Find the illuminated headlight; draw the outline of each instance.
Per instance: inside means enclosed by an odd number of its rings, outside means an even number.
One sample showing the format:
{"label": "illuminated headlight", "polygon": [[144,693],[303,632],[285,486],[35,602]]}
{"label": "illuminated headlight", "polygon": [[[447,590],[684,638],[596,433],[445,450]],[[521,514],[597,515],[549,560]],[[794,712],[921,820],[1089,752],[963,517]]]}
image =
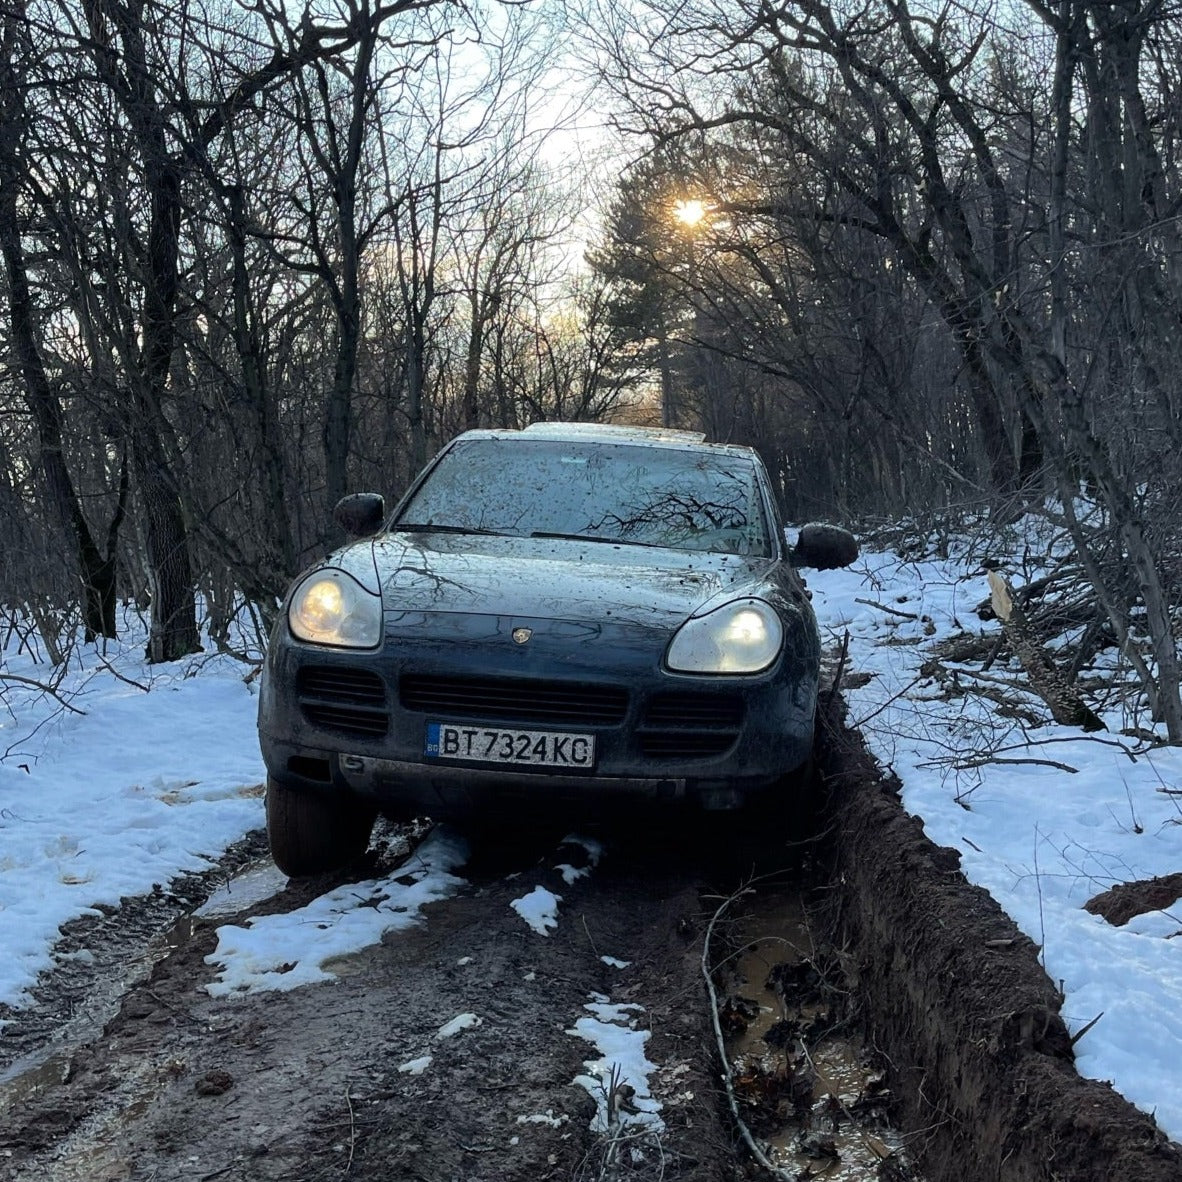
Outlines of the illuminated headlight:
{"label": "illuminated headlight", "polygon": [[778,616],[770,605],[758,598],[732,602],[704,616],[690,619],[679,630],[670,644],[666,658],[667,667],[676,672],[727,674],[751,674],[763,671],[774,662],[782,645],[783,629]]}
{"label": "illuminated headlight", "polygon": [[302,640],[320,644],[363,648],[376,647],[380,640],[382,623],[381,599],[363,588],[356,580],[342,570],[322,569],[312,573],[297,589],[291,598],[288,610],[288,622],[293,635]]}

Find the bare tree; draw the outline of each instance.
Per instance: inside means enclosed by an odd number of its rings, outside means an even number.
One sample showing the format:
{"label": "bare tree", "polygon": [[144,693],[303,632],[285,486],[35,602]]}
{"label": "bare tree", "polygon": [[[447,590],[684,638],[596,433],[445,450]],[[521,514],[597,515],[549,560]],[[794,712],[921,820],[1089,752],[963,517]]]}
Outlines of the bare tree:
{"label": "bare tree", "polygon": [[[987,458],[990,492],[1003,514],[1040,501],[1048,488],[1074,498],[1081,474],[1091,485],[1134,568],[1151,643],[1144,687],[1173,741],[1182,741],[1177,654],[1167,587],[1181,523],[1176,508],[1167,529],[1157,509],[1178,501],[1159,474],[1172,471],[1177,447],[1155,450],[1146,420],[1170,440],[1178,422],[1169,393],[1156,377],[1178,290],[1167,282],[1177,250],[1169,195],[1179,185],[1161,150],[1178,125],[1170,99],[1145,95],[1145,52],[1156,45],[1155,63],[1165,64],[1166,9],[1157,3],[1031,5],[1043,28],[1019,28],[1009,9],[951,4],[915,11],[903,0],[849,10],[818,0],[776,8],[743,0],[669,5],[659,1],[632,8],[606,46],[611,71],[636,123],[664,151],[723,162],[712,170],[715,208],[762,299],[784,313],[801,304],[787,289],[808,259],[810,284],[835,305],[858,274],[831,266],[853,244],[878,242],[884,264],[900,271],[942,324],[959,357],[959,380],[973,414],[973,435]],[[760,365],[760,350],[738,340],[732,353]],[[735,159],[764,167],[758,184]],[[780,331],[798,338],[803,326],[785,322]],[[1054,470],[1048,486],[1041,478],[1045,458]],[[768,228],[761,240],[752,240],[752,224]],[[956,456],[938,456],[952,470],[961,466]],[[1040,79],[1048,72],[1054,80],[1050,97]]]}

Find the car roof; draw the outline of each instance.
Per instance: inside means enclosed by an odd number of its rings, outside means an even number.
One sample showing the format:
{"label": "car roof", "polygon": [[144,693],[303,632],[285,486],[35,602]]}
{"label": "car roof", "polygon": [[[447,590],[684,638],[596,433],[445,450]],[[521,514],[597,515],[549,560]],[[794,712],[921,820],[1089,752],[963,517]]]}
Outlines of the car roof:
{"label": "car roof", "polygon": [[705,433],[669,428],[583,422],[536,422],[521,430],[509,429],[476,429],[464,433],[457,439],[532,439],[565,442],[595,442],[731,453],[753,454],[753,449],[744,445],[706,442]]}

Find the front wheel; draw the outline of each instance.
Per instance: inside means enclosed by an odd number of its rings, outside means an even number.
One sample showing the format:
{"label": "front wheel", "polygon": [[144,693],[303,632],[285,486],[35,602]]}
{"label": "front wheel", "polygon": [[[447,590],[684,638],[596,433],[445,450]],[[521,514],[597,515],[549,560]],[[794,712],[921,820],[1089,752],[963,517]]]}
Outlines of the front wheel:
{"label": "front wheel", "polygon": [[268,840],[273,859],[279,869],[291,878],[337,871],[352,863],[366,851],[377,809],[343,793],[333,794],[294,790],[268,778],[266,793],[266,816]]}

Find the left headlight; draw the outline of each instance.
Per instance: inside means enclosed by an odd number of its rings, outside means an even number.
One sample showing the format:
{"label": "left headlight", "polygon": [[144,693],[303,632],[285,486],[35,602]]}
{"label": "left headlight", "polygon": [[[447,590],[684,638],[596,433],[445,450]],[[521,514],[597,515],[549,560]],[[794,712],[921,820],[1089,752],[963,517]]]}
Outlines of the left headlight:
{"label": "left headlight", "polygon": [[760,599],[745,599],[729,603],[703,616],[689,619],[677,632],[670,644],[666,656],[666,667],[677,672],[725,674],[752,674],[761,672],[771,665],[779,654],[783,639],[783,627],[777,614],[769,604]]}
{"label": "left headlight", "polygon": [[315,571],[305,579],[292,595],[288,609],[288,622],[293,635],[302,640],[319,644],[363,648],[376,647],[381,637],[382,619],[381,597],[368,591],[344,571],[329,568]]}

